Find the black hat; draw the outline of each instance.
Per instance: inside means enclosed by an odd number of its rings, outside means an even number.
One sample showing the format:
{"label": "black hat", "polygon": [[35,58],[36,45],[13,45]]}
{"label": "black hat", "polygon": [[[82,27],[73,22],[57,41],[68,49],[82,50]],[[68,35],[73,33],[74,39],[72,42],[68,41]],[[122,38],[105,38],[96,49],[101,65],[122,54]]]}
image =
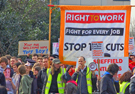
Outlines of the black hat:
{"label": "black hat", "polygon": [[60,57],[56,54],[52,54],[53,55],[49,55],[51,56],[49,57],[58,58]]}
{"label": "black hat", "polygon": [[108,53],[104,53],[104,57],[110,57],[112,56]]}
{"label": "black hat", "polygon": [[71,78],[71,77],[67,71],[66,73],[62,75],[62,79],[65,80],[66,80],[66,82],[72,79]]}

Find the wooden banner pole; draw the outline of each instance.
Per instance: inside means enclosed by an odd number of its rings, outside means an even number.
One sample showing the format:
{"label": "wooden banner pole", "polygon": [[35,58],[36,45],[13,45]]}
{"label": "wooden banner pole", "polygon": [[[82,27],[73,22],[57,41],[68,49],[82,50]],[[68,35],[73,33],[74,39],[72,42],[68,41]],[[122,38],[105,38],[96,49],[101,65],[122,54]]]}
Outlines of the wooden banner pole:
{"label": "wooden banner pole", "polygon": [[[50,69],[50,54],[51,42],[51,14],[52,12],[51,7],[49,7],[49,44],[48,55],[49,59],[47,60],[49,60],[49,64],[48,66]],[[51,5],[51,0],[50,1],[50,5]]]}
{"label": "wooden banner pole", "polygon": [[100,60],[98,58],[98,72],[100,78]]}

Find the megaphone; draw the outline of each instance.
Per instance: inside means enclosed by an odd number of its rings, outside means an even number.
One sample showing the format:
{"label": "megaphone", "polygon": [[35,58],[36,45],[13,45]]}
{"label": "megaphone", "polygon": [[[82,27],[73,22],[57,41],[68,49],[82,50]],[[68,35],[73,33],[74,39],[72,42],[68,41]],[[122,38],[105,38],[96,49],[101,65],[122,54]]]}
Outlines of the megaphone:
{"label": "megaphone", "polygon": [[95,62],[91,62],[89,65],[89,67],[91,71],[95,71],[97,67],[97,64]]}

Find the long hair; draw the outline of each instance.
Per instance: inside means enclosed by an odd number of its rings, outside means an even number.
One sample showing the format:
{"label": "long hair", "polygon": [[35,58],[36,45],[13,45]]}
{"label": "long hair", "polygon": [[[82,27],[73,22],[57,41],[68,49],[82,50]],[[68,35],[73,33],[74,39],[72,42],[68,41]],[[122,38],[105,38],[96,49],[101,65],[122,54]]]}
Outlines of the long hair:
{"label": "long hair", "polygon": [[[55,67],[53,62],[51,66],[51,72],[53,76],[55,72],[56,71],[58,70],[55,70]],[[61,73],[61,69],[59,67],[58,72],[59,73]]]}
{"label": "long hair", "polygon": [[132,77],[132,73],[128,71],[126,72],[121,76],[119,80],[120,84],[123,82],[130,82],[130,78]]}

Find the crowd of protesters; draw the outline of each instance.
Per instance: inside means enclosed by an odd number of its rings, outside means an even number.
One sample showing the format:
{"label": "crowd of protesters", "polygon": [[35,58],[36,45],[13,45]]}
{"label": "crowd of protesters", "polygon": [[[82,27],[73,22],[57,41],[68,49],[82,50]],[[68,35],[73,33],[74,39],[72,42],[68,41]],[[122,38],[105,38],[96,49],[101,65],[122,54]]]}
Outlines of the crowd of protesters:
{"label": "crowd of protesters", "polygon": [[82,56],[78,58],[78,65],[76,69],[75,67],[77,66],[67,65],[63,65],[58,58],[58,55],[50,55],[49,57],[41,55],[34,54],[33,53],[32,58],[29,58],[30,54],[28,54],[26,59],[23,63],[21,59],[13,56],[8,55],[0,57],[0,94],[92,94],[92,92],[98,92],[101,94],[135,94],[135,74],[134,76],[135,70],[135,56],[134,54],[130,54],[129,61],[129,66],[130,70],[126,72],[119,78],[117,76],[118,70],[119,72],[119,67],[117,64],[113,63],[108,66],[106,72],[100,77],[96,75],[95,76],[95,71],[91,71],[89,67],[85,66],[86,61],[84,56]]}

